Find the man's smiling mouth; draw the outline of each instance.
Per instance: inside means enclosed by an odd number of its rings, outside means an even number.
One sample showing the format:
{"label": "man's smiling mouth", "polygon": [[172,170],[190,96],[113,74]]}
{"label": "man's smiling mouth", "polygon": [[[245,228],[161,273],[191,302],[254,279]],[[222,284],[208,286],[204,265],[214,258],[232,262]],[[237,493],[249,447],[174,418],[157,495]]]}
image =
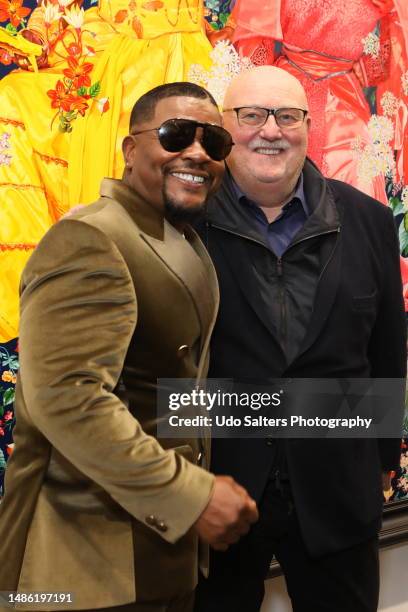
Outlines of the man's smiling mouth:
{"label": "man's smiling mouth", "polygon": [[170,172],[170,175],[175,177],[182,181],[187,183],[191,185],[203,185],[209,178],[203,175],[194,174],[190,172],[172,171],[174,172]]}

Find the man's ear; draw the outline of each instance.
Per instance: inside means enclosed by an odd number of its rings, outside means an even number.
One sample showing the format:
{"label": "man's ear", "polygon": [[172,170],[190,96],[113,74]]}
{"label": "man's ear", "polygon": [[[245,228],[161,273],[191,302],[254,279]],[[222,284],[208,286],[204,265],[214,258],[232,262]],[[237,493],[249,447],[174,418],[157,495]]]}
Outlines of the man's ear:
{"label": "man's ear", "polygon": [[133,165],[134,150],[136,145],[134,138],[129,135],[124,138],[122,145],[122,150],[126,167],[131,168]]}

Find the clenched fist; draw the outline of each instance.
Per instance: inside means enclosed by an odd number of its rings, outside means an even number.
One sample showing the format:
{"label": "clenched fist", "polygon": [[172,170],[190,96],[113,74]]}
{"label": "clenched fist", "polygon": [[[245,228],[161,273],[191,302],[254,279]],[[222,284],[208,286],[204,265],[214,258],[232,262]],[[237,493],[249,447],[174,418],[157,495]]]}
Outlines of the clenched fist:
{"label": "clenched fist", "polygon": [[238,541],[240,537],[248,532],[251,524],[257,521],[258,513],[255,502],[248,494],[245,489],[236,483],[230,476],[216,476],[215,485],[209,503],[199,518],[193,526],[201,539],[217,550],[225,551],[232,544]]}

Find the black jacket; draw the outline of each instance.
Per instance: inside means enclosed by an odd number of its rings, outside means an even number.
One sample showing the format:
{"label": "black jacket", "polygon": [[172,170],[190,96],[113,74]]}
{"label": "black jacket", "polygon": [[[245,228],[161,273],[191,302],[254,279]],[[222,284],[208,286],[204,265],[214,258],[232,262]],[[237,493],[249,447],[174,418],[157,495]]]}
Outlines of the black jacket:
{"label": "black jacket", "polygon": [[[228,172],[221,188],[208,204],[207,218],[198,229],[215,265],[220,286],[220,309],[213,336],[209,377],[213,378],[256,379],[285,378],[400,378],[406,375],[406,330],[399,265],[398,243],[391,210],[345,183],[324,178],[308,160],[303,171],[305,194],[312,213],[288,250],[279,259],[262,243],[244,206],[238,202]],[[399,461],[400,441],[392,439],[291,439],[285,441],[285,455],[297,512],[304,540],[311,554],[319,556],[345,548],[375,535],[381,525],[382,507],[381,470],[395,469]],[[268,439],[215,439],[213,443],[212,468],[215,473],[232,475],[259,501],[274,462],[274,447]],[[259,266],[269,266],[271,286],[276,286],[276,303],[264,305],[258,271]],[[299,321],[299,315],[306,308],[307,321]],[[313,272],[316,261],[320,269],[317,277]],[[304,289],[313,285],[313,297]]]}

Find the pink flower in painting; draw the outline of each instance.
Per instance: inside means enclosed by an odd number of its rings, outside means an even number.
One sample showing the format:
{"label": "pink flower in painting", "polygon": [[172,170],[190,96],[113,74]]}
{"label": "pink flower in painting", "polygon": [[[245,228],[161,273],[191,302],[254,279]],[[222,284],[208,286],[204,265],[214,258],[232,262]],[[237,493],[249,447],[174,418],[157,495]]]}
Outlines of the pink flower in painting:
{"label": "pink flower in painting", "polygon": [[1,165],[6,166],[10,166],[12,158],[11,156],[0,152],[0,167]]}
{"label": "pink flower in painting", "polygon": [[11,148],[10,139],[10,133],[4,132],[0,137],[0,166],[10,166],[13,157],[9,154],[9,149]]}
{"label": "pink flower in painting", "polygon": [[11,147],[10,140],[11,134],[7,132],[4,132],[0,137],[0,148],[3,149],[8,149]]}

